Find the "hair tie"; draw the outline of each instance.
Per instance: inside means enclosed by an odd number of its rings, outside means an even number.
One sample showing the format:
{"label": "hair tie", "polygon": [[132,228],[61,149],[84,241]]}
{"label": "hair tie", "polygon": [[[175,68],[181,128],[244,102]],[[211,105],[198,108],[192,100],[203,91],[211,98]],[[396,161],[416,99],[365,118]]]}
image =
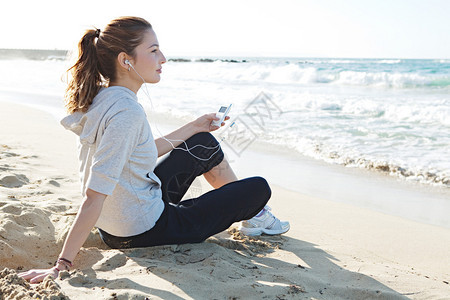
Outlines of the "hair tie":
{"label": "hair tie", "polygon": [[96,29],[95,33],[95,37],[98,38],[99,38],[99,37],[101,30],[100,29]]}

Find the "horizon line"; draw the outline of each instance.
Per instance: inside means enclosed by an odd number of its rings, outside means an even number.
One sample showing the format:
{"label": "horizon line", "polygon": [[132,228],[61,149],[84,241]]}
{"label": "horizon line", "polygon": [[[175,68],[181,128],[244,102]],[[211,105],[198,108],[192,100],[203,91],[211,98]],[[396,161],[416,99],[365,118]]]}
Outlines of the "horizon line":
{"label": "horizon line", "polygon": [[[303,56],[288,54],[271,55],[263,54],[237,54],[233,53],[227,54],[212,54],[207,54],[202,55],[198,54],[175,54],[167,55],[168,58],[211,58],[215,57],[218,58],[222,58],[226,57],[233,58],[239,57],[244,58],[294,58],[298,59],[307,58],[314,58],[337,59],[388,59],[421,60],[446,60],[450,59],[450,57],[413,57],[386,57],[381,56],[377,57],[363,56],[314,56],[306,55],[308,56]],[[19,51],[59,51],[68,52],[73,51],[68,49],[60,49],[56,48],[52,49],[38,48],[0,48],[0,50]]]}

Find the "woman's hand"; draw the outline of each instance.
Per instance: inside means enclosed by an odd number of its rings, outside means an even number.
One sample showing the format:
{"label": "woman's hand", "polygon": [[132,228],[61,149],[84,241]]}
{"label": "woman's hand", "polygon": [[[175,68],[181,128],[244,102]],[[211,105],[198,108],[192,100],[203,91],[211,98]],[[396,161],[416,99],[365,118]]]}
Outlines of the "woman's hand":
{"label": "woman's hand", "polygon": [[[209,132],[214,131],[220,128],[220,126],[214,126],[210,123],[214,120],[219,120],[214,113],[209,113],[211,114],[206,114],[187,124],[169,134],[164,136],[164,138],[159,138],[155,140],[156,145],[158,150],[158,157],[159,157],[167,153],[173,149],[173,147],[178,147],[181,143],[189,138],[194,135],[201,132]],[[227,120],[231,118],[228,116],[224,119]],[[221,125],[222,126],[226,124],[223,121]],[[172,142],[167,142],[167,139]]]}
{"label": "woman's hand", "polygon": [[35,269],[20,273],[17,275],[23,278],[33,284],[36,283],[42,282],[46,276],[50,275],[57,279],[59,272],[55,267],[52,268],[48,269]]}
{"label": "woman's hand", "polygon": [[[220,126],[215,126],[210,123],[215,120],[219,120],[215,113],[209,113],[211,114],[206,114],[198,118],[194,121],[192,123],[196,129],[197,132],[209,132],[214,131],[220,128]],[[231,118],[227,116],[226,115],[225,120],[225,121],[229,119]],[[222,122],[221,126],[225,125],[225,122]]]}

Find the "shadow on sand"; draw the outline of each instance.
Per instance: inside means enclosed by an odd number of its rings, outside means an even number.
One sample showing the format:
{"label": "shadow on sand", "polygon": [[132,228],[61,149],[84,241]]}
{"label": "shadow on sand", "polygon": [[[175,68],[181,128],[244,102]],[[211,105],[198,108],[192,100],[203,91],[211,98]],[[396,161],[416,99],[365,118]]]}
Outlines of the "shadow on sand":
{"label": "shadow on sand", "polygon": [[[171,283],[189,297],[196,299],[365,299],[407,299],[405,296],[372,278],[361,273],[349,271],[336,264],[337,259],[316,245],[290,237],[284,236],[249,238],[242,236],[232,230],[213,236],[204,243],[121,250],[109,250],[117,252],[106,260],[99,248],[88,248],[82,256],[89,257],[79,272],[68,279],[70,286],[88,288],[101,287],[117,291],[117,299],[121,299],[120,291],[127,290],[127,296],[155,296],[165,299],[182,299],[181,297],[167,290],[160,289],[151,280],[147,283],[133,281],[129,278],[101,279],[103,271],[124,274],[126,268],[151,276],[156,276]],[[288,257],[289,262],[279,259],[281,252]],[[135,265],[131,268],[128,260]]]}

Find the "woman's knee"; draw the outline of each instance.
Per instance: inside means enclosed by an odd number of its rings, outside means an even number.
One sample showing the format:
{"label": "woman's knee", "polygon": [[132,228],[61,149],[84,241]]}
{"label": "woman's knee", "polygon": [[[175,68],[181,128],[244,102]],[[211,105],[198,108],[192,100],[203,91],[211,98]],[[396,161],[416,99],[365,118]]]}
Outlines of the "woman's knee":
{"label": "woman's knee", "polygon": [[218,142],[212,134],[208,132],[200,132],[196,134],[195,134],[185,141],[189,144],[190,148],[191,147],[197,144],[208,145],[216,145],[219,143]]}
{"label": "woman's knee", "polygon": [[270,187],[266,179],[262,177],[258,176],[253,177],[249,178],[250,181],[252,186],[251,187],[252,191],[254,191],[257,196],[263,200],[267,201],[270,199],[272,192]]}
{"label": "woman's knee", "polygon": [[224,158],[224,154],[217,140],[211,133],[207,132],[201,132],[194,135],[186,141],[192,153],[198,157],[202,158],[201,162],[205,165],[205,172],[209,170],[220,163]]}

